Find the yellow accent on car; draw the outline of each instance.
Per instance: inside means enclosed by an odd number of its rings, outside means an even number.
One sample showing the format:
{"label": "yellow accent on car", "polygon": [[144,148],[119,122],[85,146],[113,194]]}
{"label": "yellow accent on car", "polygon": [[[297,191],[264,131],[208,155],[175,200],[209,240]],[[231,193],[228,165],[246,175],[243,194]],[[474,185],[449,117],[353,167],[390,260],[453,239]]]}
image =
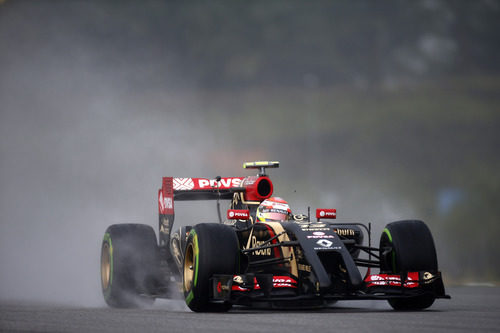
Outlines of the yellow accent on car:
{"label": "yellow accent on car", "polygon": [[280,161],[256,161],[254,162],[247,162],[243,164],[243,168],[245,169],[250,168],[259,168],[263,167],[272,168],[278,168],[280,163],[278,162]]}

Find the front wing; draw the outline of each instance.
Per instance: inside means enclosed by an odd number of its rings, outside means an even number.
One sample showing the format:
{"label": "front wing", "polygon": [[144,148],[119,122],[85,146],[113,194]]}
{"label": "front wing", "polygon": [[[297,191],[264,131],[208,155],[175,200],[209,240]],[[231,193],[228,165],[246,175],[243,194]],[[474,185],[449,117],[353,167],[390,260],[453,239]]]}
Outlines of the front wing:
{"label": "front wing", "polygon": [[306,292],[300,291],[299,281],[289,276],[266,274],[220,275],[214,275],[211,281],[210,299],[214,302],[228,302],[234,304],[247,305],[263,302],[287,302],[292,303],[296,302],[311,301],[318,303],[341,300],[355,300],[386,299],[415,297],[428,294],[436,298],[451,298],[445,294],[441,274],[438,272],[434,274],[422,271],[420,272],[409,272],[405,275],[389,274],[367,274],[364,280],[363,286],[360,290],[338,292],[334,290],[324,291],[319,288]]}

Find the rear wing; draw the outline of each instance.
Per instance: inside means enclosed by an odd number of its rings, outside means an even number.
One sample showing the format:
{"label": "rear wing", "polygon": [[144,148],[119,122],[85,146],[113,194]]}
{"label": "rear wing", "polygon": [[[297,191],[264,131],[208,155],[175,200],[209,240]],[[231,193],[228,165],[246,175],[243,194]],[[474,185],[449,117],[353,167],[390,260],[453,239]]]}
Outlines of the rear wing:
{"label": "rear wing", "polygon": [[244,177],[216,177],[216,179],[198,178],[183,178],[163,177],[162,189],[172,186],[174,200],[204,200],[227,199],[232,199],[233,193],[245,190],[240,187]]}
{"label": "rear wing", "polygon": [[233,199],[235,193],[243,193],[246,201],[256,201],[260,202],[270,197],[273,192],[273,185],[270,179],[266,176],[252,176],[248,177],[217,177],[216,179],[198,178],[184,178],[162,177],[162,187],[158,192],[159,214],[174,214],[174,201],[207,200],[229,200]]}
{"label": "rear wing", "polygon": [[274,162],[261,161],[257,162],[249,162],[242,165],[246,169],[250,169],[254,168],[260,171],[257,176],[237,177],[216,177],[215,179],[201,178],[188,178],[166,177],[162,177],[162,187],[158,191],[159,228],[160,230],[160,246],[168,245],[171,231],[175,215],[175,201],[214,200],[233,200],[236,196],[243,202],[247,203],[258,204],[272,195],[273,191],[273,184],[269,178],[265,173],[265,168],[275,168],[279,167],[279,162]]}

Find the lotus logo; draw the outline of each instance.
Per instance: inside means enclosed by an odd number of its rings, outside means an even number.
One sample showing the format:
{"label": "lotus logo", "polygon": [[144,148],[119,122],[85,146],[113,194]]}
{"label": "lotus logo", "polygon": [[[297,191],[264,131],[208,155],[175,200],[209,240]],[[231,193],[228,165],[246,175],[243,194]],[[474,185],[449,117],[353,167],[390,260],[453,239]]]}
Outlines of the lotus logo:
{"label": "lotus logo", "polygon": [[330,241],[326,239],[321,239],[316,242],[316,244],[317,244],[321,246],[326,248],[330,247],[333,243]]}

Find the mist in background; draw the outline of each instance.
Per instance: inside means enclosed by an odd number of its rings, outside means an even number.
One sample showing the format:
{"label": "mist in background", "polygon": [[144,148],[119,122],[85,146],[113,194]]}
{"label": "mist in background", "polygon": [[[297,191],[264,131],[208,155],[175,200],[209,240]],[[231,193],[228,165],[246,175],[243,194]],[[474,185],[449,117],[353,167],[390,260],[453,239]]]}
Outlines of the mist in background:
{"label": "mist in background", "polygon": [[[6,1],[0,3],[0,300],[23,300],[93,306],[103,305],[98,274],[101,239],[108,224],[128,222],[145,223],[157,228],[157,192],[163,176],[194,177],[237,176],[250,174],[241,168],[243,161],[280,160],[280,169],[269,170],[277,194],[288,200],[296,213],[307,213],[307,206],[338,208],[339,219],[373,223],[372,244],[376,245],[385,223],[411,217],[425,220],[434,234],[440,266],[448,283],[499,281],[499,228],[500,148],[500,1],[489,1],[341,2],[192,2],[188,4],[154,1],[135,2],[93,1]],[[198,203],[195,210],[183,203],[176,206],[176,226],[216,220],[215,206]]]}

